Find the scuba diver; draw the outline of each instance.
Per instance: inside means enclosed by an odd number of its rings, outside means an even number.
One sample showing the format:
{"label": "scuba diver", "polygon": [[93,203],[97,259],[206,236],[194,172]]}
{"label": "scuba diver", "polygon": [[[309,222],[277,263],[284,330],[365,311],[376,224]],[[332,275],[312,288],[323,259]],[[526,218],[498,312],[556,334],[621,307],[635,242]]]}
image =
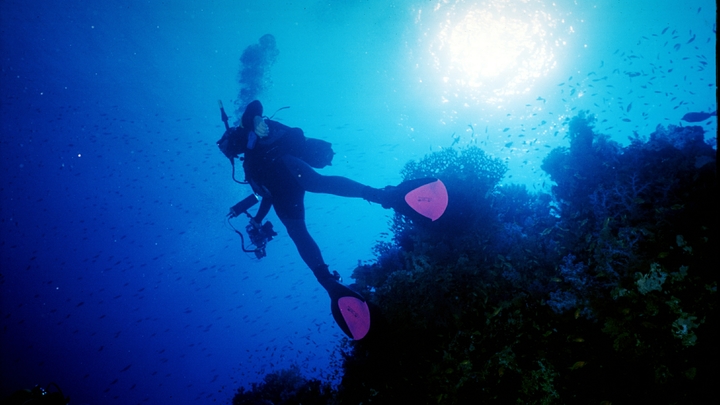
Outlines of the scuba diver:
{"label": "scuba diver", "polygon": [[[266,234],[269,241],[275,234],[268,222],[261,224],[272,206],[277,216],[286,228],[302,259],[310,269],[320,284],[330,295],[332,313],[340,328],[350,337],[356,340],[362,339],[370,330],[370,314],[366,301],[361,295],[342,284],[338,273],[329,269],[318,246],[309,233],[305,221],[304,192],[323,193],[346,197],[362,198],[370,202],[380,204],[385,208],[391,208],[415,221],[434,221],[442,215],[447,205],[447,190],[440,180],[433,178],[418,179],[406,181],[397,186],[390,186],[380,189],[370,187],[345,177],[321,175],[314,170],[331,164],[333,153],[330,143],[321,140],[305,137],[302,129],[289,127],[264,116],[262,104],[257,99],[248,104],[241,118],[241,127],[230,128],[221,103],[221,109],[227,130],[217,145],[232,162],[234,179],[234,158],[244,153],[243,166],[247,183],[252,187],[254,194],[232,207],[228,217],[235,217],[244,212],[251,219],[247,229],[249,234]],[[257,196],[261,197],[261,205],[254,217],[246,210],[257,202]]]}

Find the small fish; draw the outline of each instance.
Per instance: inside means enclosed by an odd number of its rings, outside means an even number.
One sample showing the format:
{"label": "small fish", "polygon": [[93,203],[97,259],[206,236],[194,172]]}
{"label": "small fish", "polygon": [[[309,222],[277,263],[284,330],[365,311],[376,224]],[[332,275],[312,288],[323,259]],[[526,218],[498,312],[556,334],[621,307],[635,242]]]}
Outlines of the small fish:
{"label": "small fish", "polygon": [[582,368],[587,363],[583,361],[579,361],[575,363],[574,363],[572,367],[569,368],[572,370],[576,370]]}
{"label": "small fish", "polygon": [[626,111],[627,112],[629,112],[631,110],[632,106],[632,102],[627,106]]}
{"label": "small fish", "polygon": [[685,114],[681,119],[682,120],[688,122],[701,122],[706,120],[710,118],[710,117],[717,116],[717,110],[715,111],[710,113],[702,112],[693,112]]}

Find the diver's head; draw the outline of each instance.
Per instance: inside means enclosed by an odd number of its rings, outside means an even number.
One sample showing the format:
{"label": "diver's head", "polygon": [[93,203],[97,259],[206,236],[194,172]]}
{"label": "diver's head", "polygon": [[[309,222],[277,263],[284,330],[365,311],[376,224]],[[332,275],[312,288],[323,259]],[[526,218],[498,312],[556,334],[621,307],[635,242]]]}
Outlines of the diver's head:
{"label": "diver's head", "polygon": [[248,104],[243,114],[241,119],[241,123],[244,128],[248,130],[254,130],[255,126],[254,120],[256,116],[263,116],[263,107],[259,100],[254,100]]}

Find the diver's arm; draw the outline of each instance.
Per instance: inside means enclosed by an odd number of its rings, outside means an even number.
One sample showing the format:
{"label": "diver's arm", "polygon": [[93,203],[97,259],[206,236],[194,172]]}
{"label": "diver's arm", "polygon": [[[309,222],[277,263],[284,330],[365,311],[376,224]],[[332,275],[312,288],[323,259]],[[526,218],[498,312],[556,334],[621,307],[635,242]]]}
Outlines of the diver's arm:
{"label": "diver's arm", "polygon": [[258,211],[251,221],[255,222],[259,226],[261,225],[263,220],[268,213],[272,205],[272,197],[263,197]]}

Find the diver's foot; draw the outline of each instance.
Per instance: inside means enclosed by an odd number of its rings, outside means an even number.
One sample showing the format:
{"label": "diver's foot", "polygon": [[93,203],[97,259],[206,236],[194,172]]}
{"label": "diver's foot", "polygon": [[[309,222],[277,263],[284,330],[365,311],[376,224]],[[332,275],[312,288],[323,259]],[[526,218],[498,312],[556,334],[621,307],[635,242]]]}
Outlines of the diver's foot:
{"label": "diver's foot", "polygon": [[392,208],[397,212],[413,219],[429,219],[434,221],[441,217],[447,208],[448,200],[447,190],[444,184],[440,180],[433,178],[423,178],[421,179],[407,180],[397,186],[388,186],[382,189],[378,189],[368,188],[364,197],[367,201],[378,203],[387,209]]}
{"label": "diver's foot", "polygon": [[332,273],[329,270],[329,266],[325,265],[321,265],[313,269],[313,273],[320,284],[327,290],[335,285],[335,284],[344,282],[341,276],[337,271],[333,270]]}
{"label": "diver's foot", "polygon": [[371,188],[373,187],[367,187],[362,198],[370,202],[380,204],[383,208],[388,209],[393,208],[399,200],[398,198],[399,194],[396,186],[387,186],[381,189]]}
{"label": "diver's foot", "polygon": [[[348,287],[342,284],[342,280],[338,273],[336,277],[337,272],[333,272],[333,275],[325,279],[319,281],[321,285],[328,293],[332,297],[339,294],[347,294]],[[353,293],[358,294],[354,292],[354,290]]]}

